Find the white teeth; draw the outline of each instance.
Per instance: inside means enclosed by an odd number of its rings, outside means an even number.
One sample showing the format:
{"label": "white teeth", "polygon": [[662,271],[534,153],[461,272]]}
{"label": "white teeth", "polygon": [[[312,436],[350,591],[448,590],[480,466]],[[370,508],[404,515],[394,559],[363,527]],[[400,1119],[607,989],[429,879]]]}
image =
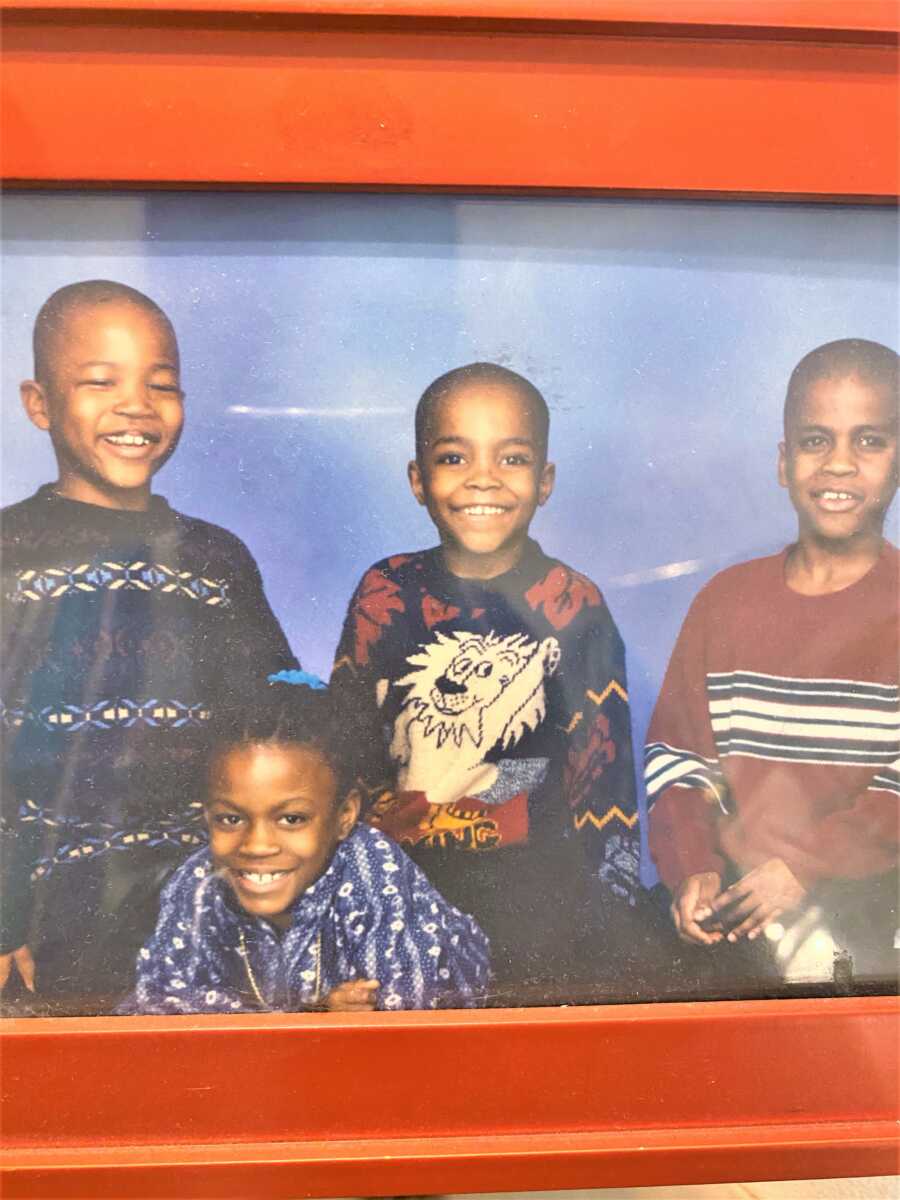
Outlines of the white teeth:
{"label": "white teeth", "polygon": [[259,872],[241,871],[240,874],[253,883],[259,885],[263,885],[268,884],[281,877],[286,873],[285,871],[269,872]]}
{"label": "white teeth", "polygon": [[829,490],[827,491],[823,491],[819,494],[825,499],[830,500],[851,500],[855,497],[849,493]]}
{"label": "white teeth", "polygon": [[150,439],[144,435],[126,433],[121,435],[108,435],[106,440],[116,445],[138,446],[142,446],[150,444]]}
{"label": "white teeth", "polygon": [[470,516],[486,516],[501,515],[505,510],[501,507],[482,505],[466,506],[464,512]]}

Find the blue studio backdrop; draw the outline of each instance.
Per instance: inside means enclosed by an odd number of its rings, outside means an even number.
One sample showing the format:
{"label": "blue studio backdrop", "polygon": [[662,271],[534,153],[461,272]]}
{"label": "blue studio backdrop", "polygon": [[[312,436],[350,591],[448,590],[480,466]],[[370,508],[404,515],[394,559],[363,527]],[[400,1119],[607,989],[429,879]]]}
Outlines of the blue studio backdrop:
{"label": "blue studio backdrop", "polygon": [[551,410],[551,456],[557,465],[557,490],[532,529],[545,548],[598,581],[626,640],[636,749],[640,747],[672,645],[692,596],[711,575],[732,562],[773,551],[792,539],[794,514],[774,475],[783,396],[790,370],[807,350],[832,339],[857,336],[897,345],[898,235],[893,212],[872,207],[644,201],[299,194],[8,195],[3,205],[3,504],[19,500],[56,475],[48,439],[29,424],[17,403],[18,382],[32,373],[30,338],[35,313],[51,291],[78,278],[120,279],[152,296],[171,317],[180,340],[188,412],[184,439],[156,485],[177,509],[226,525],[247,541],[261,568],[270,600],[305,668],[327,677],[348,598],[362,570],[378,557],[435,543],[434,530],[407,490],[406,464],[413,451],[412,413],[421,390],[439,373],[472,360],[498,361],[527,375],[544,392]]}

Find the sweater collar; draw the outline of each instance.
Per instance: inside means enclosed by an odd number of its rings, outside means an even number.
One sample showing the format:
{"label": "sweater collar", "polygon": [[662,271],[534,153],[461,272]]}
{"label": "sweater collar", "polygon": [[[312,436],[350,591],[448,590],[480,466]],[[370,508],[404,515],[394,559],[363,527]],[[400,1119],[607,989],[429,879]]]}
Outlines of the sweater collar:
{"label": "sweater collar", "polygon": [[446,567],[442,547],[435,547],[425,553],[428,584],[434,591],[448,593],[461,593],[469,598],[497,594],[502,596],[513,597],[520,595],[541,579],[547,572],[550,562],[537,541],[529,537],[525,544],[521,558],[514,567],[500,575],[485,580],[464,578],[451,573]]}
{"label": "sweater collar", "polygon": [[45,508],[50,518],[62,524],[71,524],[82,529],[93,529],[99,532],[148,532],[167,527],[175,514],[163,496],[152,495],[147,509],[139,511],[126,510],[96,505],[62,496],[57,493],[53,484],[45,484],[38,489],[33,499]]}

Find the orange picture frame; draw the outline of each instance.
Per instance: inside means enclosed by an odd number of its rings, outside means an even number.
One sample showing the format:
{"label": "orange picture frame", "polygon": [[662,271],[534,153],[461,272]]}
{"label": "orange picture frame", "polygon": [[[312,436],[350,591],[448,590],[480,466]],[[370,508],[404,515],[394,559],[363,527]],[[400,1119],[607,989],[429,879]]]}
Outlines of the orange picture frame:
{"label": "orange picture frame", "polygon": [[[897,8],[887,0],[506,0],[5,0],[1,170],[7,185],[26,187],[254,187],[523,191],[894,202],[898,193]],[[900,1007],[891,997],[402,1014],[62,1019],[2,1022],[4,1196],[334,1196],[575,1187],[897,1173],[900,1082]]]}

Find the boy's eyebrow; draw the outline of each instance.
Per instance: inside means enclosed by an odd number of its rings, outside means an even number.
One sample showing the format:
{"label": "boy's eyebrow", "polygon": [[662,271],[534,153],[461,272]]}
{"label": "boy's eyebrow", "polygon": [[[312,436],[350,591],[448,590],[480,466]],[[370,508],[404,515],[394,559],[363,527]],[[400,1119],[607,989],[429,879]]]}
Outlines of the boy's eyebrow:
{"label": "boy's eyebrow", "polygon": [[[435,448],[448,443],[455,443],[470,444],[471,440],[462,435],[453,435],[437,438],[430,442],[431,447]],[[502,439],[497,444],[502,446],[511,445],[516,445],[535,446],[535,439],[516,436]]]}
{"label": "boy's eyebrow", "polygon": [[[850,433],[858,433],[864,431],[889,432],[896,430],[897,422],[889,420],[885,422],[867,422],[851,427]],[[810,423],[806,424],[800,424],[797,428],[799,432],[820,432],[831,433],[834,427],[825,424]]]}
{"label": "boy's eyebrow", "polygon": [[[97,366],[102,367],[115,367],[119,365],[117,362],[109,360],[86,360],[78,364],[79,369]],[[177,370],[179,366],[172,360],[160,360],[149,364],[151,369],[164,369]]]}

